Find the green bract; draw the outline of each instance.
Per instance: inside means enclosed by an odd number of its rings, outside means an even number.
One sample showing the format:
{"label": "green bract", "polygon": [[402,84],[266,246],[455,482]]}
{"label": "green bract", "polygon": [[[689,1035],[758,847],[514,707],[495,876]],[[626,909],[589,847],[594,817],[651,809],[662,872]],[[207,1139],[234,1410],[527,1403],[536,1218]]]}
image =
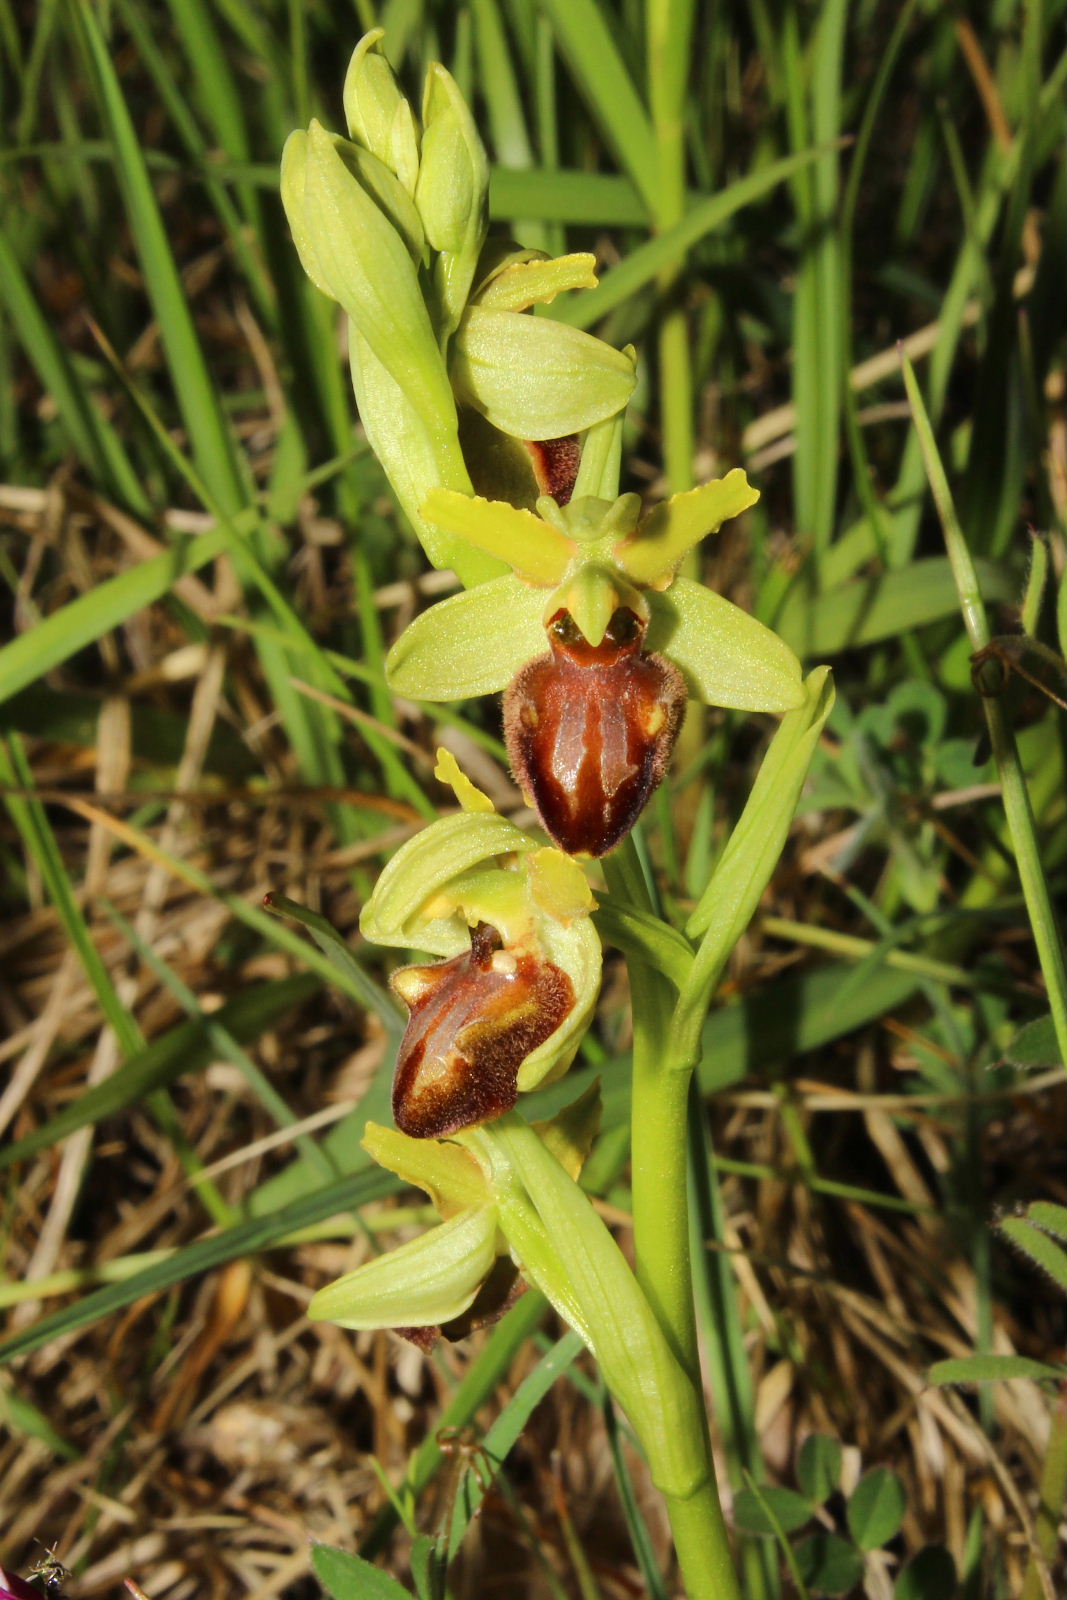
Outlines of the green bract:
{"label": "green bract", "polygon": [[422,506],[425,517],[460,541],[511,566],[514,572],[470,593],[453,596],[427,610],[404,631],[385,663],[389,682],[396,692],[419,699],[451,700],[504,689],[526,663],[546,650],[545,625],[565,609],[592,646],[600,645],[615,609],[626,606],[647,626],[645,648],[665,654],[681,669],[691,696],[708,703],[742,710],[784,713],[803,702],[800,663],[776,634],[738,607],[699,584],[676,576],[678,566],[694,544],[759,498],[739,468],[720,479],[676,497],[641,517],[639,496],[629,494],[612,501],[585,495],[562,508],[548,495],[537,500],[537,513],[439,487]]}
{"label": "green bract", "polygon": [[[350,320],[350,364],[359,413],[370,442],[433,563],[453,566],[466,586],[480,583],[503,570],[498,561],[436,525],[420,511],[431,490],[442,487],[468,493],[473,485],[503,487],[532,503],[537,491],[532,465],[508,460],[507,439],[542,441],[582,431],[623,409],[634,386],[634,358],[568,325],[525,313],[564,290],[596,285],[591,255],[551,260],[507,246],[487,245],[488,164],[470,112],[449,73],[435,62],[427,74],[420,126],[378,47],[381,29],[364,36],[352,56],[343,93],[349,140],[329,134],[317,121],[290,136],[282,158],[281,193],[301,262],[313,283],[342,306]],[[481,428],[466,424],[467,415],[484,421]]]}
{"label": "green bract", "polygon": [[[356,1329],[437,1329],[460,1318],[476,1302],[496,1264],[508,1255],[508,1243],[499,1225],[496,1190],[489,1175],[490,1165],[457,1143],[412,1137],[369,1121],[362,1144],[374,1160],[410,1184],[426,1191],[443,1223],[391,1252],[370,1261],[319,1291],[310,1302],[309,1317]],[[599,1095],[595,1088],[530,1135],[543,1141],[547,1159],[575,1180],[588,1154],[599,1120]],[[507,1282],[502,1299],[506,1299],[513,1286]]]}

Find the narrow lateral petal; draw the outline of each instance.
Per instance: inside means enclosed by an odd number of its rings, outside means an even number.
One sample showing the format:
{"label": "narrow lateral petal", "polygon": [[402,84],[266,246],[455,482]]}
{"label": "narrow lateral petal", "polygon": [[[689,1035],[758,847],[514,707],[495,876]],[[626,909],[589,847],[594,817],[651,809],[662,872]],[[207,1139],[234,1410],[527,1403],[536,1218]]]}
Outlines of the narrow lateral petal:
{"label": "narrow lateral petal", "polygon": [[487,309],[521,311],[536,303],[550,303],[561,291],[596,288],[598,281],[594,270],[595,256],[587,253],[577,253],[545,261],[537,260],[514,262],[495,275],[477,295],[478,304]]}
{"label": "narrow lateral petal", "polygon": [[657,587],[668,580],[688,551],[706,536],[717,531],[723,522],[739,514],[758,500],[759,492],[750,485],[743,470],[736,468],[724,477],[674,497],[657,506],[643,519],[635,532],[619,542],[614,551],[615,558],[635,583]]}
{"label": "narrow lateral petal", "polygon": [[573,553],[573,544],[561,532],[530,511],[521,509],[502,501],[484,499],[443,488],[433,490],[422,504],[421,513],[424,520],[508,563],[518,575],[532,583],[554,587],[560,582]]}

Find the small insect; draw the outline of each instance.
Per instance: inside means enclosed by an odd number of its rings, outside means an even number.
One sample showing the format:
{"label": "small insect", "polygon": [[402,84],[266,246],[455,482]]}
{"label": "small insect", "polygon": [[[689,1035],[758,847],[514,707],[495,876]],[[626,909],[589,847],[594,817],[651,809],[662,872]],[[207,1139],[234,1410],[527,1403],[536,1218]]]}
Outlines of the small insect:
{"label": "small insect", "polygon": [[688,696],[680,671],[662,656],[642,651],[645,625],[628,607],[617,608],[599,645],[591,645],[565,609],[558,612],[547,625],[549,652],[524,666],[504,694],[506,748],[516,777],[550,836],[565,852],[600,857],[614,848],[632,827],[665,773]]}
{"label": "small insect", "polygon": [[469,1473],[481,1501],[488,1493],[493,1477],[493,1462],[473,1427],[467,1426],[441,1428],[436,1435],[436,1441],[448,1465],[440,1479],[439,1508],[435,1517],[436,1538],[446,1549],[451,1542],[454,1517],[457,1501]]}
{"label": "small insect", "polygon": [[1037,640],[1023,634],[995,636],[985,647],[971,655],[971,676],[975,687],[984,698],[995,698],[1005,691],[1012,676],[1016,675],[1054,703],[1067,711],[1067,666],[1062,657]]}
{"label": "small insect", "polygon": [[30,1570],[27,1576],[31,1579],[37,1579],[43,1584],[46,1594],[54,1600],[62,1596],[64,1584],[70,1579],[72,1573],[55,1557],[55,1546],[45,1548],[45,1554]]}

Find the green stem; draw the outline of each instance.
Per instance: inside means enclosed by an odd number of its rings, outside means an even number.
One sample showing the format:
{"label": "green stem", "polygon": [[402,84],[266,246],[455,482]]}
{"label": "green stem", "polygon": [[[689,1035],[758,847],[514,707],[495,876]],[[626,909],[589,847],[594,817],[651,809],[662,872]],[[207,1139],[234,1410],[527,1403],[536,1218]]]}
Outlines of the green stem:
{"label": "green stem", "polygon": [[[692,1393],[691,1415],[685,1423],[697,1432],[709,1466],[706,1478],[695,1494],[684,1500],[665,1496],[678,1558],[691,1600],[741,1600],[741,1593],[715,1478],[701,1376],[690,1259],[687,1178],[687,1099],[691,1072],[677,1062],[671,1049],[673,992],[664,975],[632,953],[628,959],[634,1034],[631,1131],[633,1213],[637,1278],[668,1341],[688,1377]],[[613,898],[646,914],[655,908],[630,838],[603,864]]]}
{"label": "green stem", "polygon": [[[690,69],[694,8],[691,0],[650,0],[647,12],[647,37],[649,97],[657,149],[658,184],[653,219],[654,232],[664,233],[684,217],[686,203],[685,115],[687,78]],[[658,275],[657,282],[662,310],[658,341],[662,433],[667,480],[673,492],[685,491],[692,486],[693,428],[693,401],[689,327],[684,303],[678,303],[684,282],[684,263],[674,262]]]}
{"label": "green stem", "polygon": [[[1032,807],[1014,735],[998,699],[982,697],[994,760],[999,774],[1003,804],[1016,859],[1019,877],[1045,982],[1058,1045],[1067,1061],[1067,964],[1042,862]],[[974,652],[980,652],[990,643],[990,632],[975,566],[961,528],[923,399],[911,363],[901,354],[905,385],[930,485],[942,526],[966,630]]]}

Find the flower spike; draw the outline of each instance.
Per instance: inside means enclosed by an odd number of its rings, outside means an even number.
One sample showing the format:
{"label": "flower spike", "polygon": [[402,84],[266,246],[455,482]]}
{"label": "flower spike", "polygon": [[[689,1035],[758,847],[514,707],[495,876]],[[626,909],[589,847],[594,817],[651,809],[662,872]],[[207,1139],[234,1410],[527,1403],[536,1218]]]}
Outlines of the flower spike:
{"label": "flower spike", "polygon": [[393,1108],[398,1127],[411,1136],[440,1138],[498,1116],[514,1106],[519,1094],[556,1078],[567,1069],[590,1018],[599,987],[602,949],[588,916],[595,905],[582,871],[562,853],[547,849],[495,813],[447,752],[438,752],[438,771],[467,809],[431,825],[402,847],[385,869],[360,919],[364,935],[378,943],[430,950],[444,961],[401,968],[391,985],[410,1013],[399,1051],[393,1090]]}

